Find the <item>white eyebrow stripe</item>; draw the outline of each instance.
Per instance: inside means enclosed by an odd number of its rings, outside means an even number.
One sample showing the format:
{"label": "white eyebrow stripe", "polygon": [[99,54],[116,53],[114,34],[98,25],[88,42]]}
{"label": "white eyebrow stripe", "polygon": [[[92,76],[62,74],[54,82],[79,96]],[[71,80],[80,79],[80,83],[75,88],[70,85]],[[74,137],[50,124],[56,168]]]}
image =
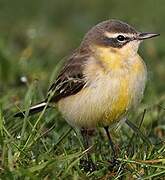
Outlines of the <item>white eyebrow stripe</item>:
{"label": "white eyebrow stripe", "polygon": [[119,35],[122,35],[126,37],[134,37],[135,35],[136,34],[126,33],[115,33],[107,32],[107,30],[104,34],[106,37],[111,38],[115,38]]}

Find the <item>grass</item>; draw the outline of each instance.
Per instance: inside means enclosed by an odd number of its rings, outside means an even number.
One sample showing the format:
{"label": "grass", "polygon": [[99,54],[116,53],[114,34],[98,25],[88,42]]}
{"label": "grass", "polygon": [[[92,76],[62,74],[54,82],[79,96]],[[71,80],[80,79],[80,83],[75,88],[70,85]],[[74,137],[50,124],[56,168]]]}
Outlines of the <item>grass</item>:
{"label": "grass", "polygon": [[[98,179],[102,180],[115,179],[164,179],[165,175],[165,104],[164,81],[165,73],[164,68],[165,64],[164,45],[163,37],[164,31],[164,1],[160,0],[158,4],[153,0],[143,1],[139,2],[126,0],[120,4],[116,1],[107,1],[106,4],[93,1],[91,2],[84,0],[73,4],[69,1],[63,4],[63,1],[52,2],[49,4],[44,1],[35,1],[35,5],[31,0],[25,2],[27,9],[21,12],[22,1],[16,0],[10,7],[8,2],[1,4],[0,18],[1,22],[0,27],[0,179],[71,179],[75,180],[82,179]],[[64,120],[56,109],[48,109],[47,111],[31,117],[27,117],[27,113],[30,105],[35,103],[44,99],[48,88],[55,78],[61,65],[62,57],[70,53],[73,49],[77,47],[84,33],[90,27],[97,22],[107,18],[108,17],[113,17],[125,20],[132,24],[134,24],[142,30],[149,29],[158,31],[161,35],[160,38],[146,41],[140,50],[140,53],[144,58],[148,68],[148,82],[143,101],[137,110],[129,114],[128,121],[122,125],[111,130],[112,137],[117,150],[120,165],[112,169],[110,168],[111,152],[107,138],[102,128],[98,128],[91,139],[92,145],[88,149],[84,149],[82,138],[78,129],[71,128]],[[85,172],[80,164],[80,159],[85,159],[87,151],[90,151],[92,160],[97,164],[98,169],[93,172]],[[14,112],[26,110],[25,119],[13,118]],[[137,17],[137,10],[140,8],[141,12]],[[147,7],[151,10],[146,12]]]}
{"label": "grass", "polygon": [[[138,128],[133,131],[125,125],[113,132],[113,139],[115,139],[117,150],[118,148],[118,159],[121,163],[119,167],[114,171],[110,170],[108,160],[111,160],[111,151],[108,145],[108,141],[100,127],[93,138],[93,148],[92,158],[99,168],[95,171],[86,173],[80,166],[79,162],[80,158],[86,157],[86,151],[83,147],[82,139],[78,130],[73,129],[64,122],[60,122],[62,119],[58,114],[51,111],[30,118],[26,116],[23,120],[13,118],[10,114],[7,118],[2,111],[2,107],[1,106],[0,121],[0,134],[1,156],[1,163],[0,170],[2,179],[16,179],[20,178],[41,179],[108,179],[117,179],[120,177],[124,177],[127,179],[147,179],[164,177],[165,173],[165,145],[162,136],[164,126],[158,126],[153,124],[144,125],[145,117],[147,113],[138,113],[141,115],[136,118],[143,120],[140,123]],[[161,119],[164,118],[164,109],[160,108],[159,109],[157,104],[150,108],[152,113],[157,113],[159,116],[151,121],[157,121],[157,118]],[[34,85],[30,86],[25,98],[25,104],[31,105],[30,104],[34,91]],[[139,129],[143,135],[138,137]]]}
{"label": "grass", "polygon": [[[29,117],[27,115],[30,105],[43,98],[43,93],[39,84],[36,80],[28,81],[18,83],[1,98],[0,115],[0,150],[1,156],[0,173],[1,179],[72,179],[117,179],[121,178],[132,179],[144,179],[163,178],[165,175],[165,149],[164,136],[165,128],[164,121],[165,109],[164,96],[161,97],[151,105],[143,103],[135,113],[130,114],[129,121],[127,123],[116,129],[112,129],[113,140],[118,151],[118,160],[120,161],[120,165],[114,169],[109,168],[111,157],[111,150],[109,146],[107,138],[101,128],[99,127],[92,138],[92,146],[90,147],[92,150],[92,159],[95,164],[97,164],[98,169],[93,172],[85,172],[80,164],[80,158],[86,158],[86,151],[83,146],[82,138],[78,129],[71,128],[63,119],[56,109],[45,111],[38,115]],[[23,109],[27,110],[24,119],[13,118],[13,114],[18,110],[22,111]],[[20,105],[19,93],[24,94],[24,100],[22,100]],[[55,68],[52,76],[55,76],[57,68]],[[12,96],[12,105],[8,101]],[[8,59],[4,57],[4,61],[8,61],[11,63]],[[12,91],[16,88],[16,92]]]}

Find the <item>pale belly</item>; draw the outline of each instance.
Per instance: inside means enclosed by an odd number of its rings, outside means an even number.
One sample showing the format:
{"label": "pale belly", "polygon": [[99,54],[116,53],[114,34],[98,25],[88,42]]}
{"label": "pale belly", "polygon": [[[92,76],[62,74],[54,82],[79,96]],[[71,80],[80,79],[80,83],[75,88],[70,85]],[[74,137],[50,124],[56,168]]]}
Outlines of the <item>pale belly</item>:
{"label": "pale belly", "polygon": [[145,68],[140,72],[142,73],[132,71],[132,74],[128,73],[124,74],[121,76],[114,77],[112,78],[109,74],[100,76],[96,81],[83,89],[78,93],[69,97],[67,97],[59,101],[57,105],[59,110],[62,114],[68,123],[74,127],[79,127],[92,128],[98,126],[111,126],[119,121],[126,116],[127,112],[133,107],[135,107],[139,103],[143,96],[143,92],[145,87],[146,77],[146,73]]}

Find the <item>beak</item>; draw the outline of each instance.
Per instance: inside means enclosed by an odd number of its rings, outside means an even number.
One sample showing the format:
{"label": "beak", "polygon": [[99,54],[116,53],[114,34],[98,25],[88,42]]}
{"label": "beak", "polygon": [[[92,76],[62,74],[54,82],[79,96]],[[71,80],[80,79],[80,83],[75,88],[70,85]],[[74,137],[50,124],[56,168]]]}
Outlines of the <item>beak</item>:
{"label": "beak", "polygon": [[152,38],[160,35],[161,34],[147,32],[142,32],[144,33],[140,33],[137,37],[137,40],[142,40]]}

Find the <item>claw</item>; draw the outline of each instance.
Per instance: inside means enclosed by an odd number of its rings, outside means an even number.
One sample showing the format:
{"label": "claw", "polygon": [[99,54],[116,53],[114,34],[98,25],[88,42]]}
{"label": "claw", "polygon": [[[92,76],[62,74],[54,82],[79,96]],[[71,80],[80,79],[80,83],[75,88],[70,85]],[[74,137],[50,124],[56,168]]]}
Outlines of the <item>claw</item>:
{"label": "claw", "polygon": [[80,168],[84,170],[86,172],[92,172],[96,170],[97,170],[97,165],[92,162],[92,160],[80,160]]}
{"label": "claw", "polygon": [[117,171],[117,169],[118,169],[120,165],[120,161],[119,161],[115,158],[113,158],[110,162],[109,160],[110,165],[109,163],[109,170],[113,171]]}

